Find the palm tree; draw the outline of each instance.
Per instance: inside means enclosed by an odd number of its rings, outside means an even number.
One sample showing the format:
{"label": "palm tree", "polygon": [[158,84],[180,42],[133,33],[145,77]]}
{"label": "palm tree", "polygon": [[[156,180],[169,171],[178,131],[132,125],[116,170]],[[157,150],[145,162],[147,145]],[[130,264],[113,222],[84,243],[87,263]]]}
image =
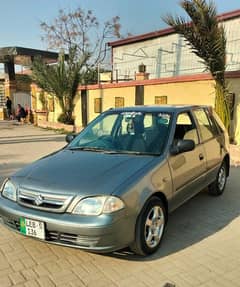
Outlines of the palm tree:
{"label": "palm tree", "polygon": [[62,112],[58,120],[65,123],[73,124],[74,99],[77,93],[77,89],[79,84],[81,80],[84,76],[83,68],[89,56],[90,55],[85,55],[80,59],[76,59],[76,47],[70,49],[68,57],[66,58],[63,52],[59,53],[58,63],[50,65],[46,65],[41,58],[36,58],[32,65],[32,77],[34,82],[42,89],[46,92],[53,96],[56,96],[59,102]]}
{"label": "palm tree", "polygon": [[210,72],[215,81],[215,109],[225,125],[228,129],[230,122],[230,116],[225,77],[226,63],[226,41],[225,32],[223,26],[219,24],[216,7],[213,1],[206,2],[205,0],[184,0],[180,2],[180,6],[184,9],[192,21],[189,22],[180,16],[175,17],[171,15],[168,15],[162,19],[178,33],[184,36],[193,53],[194,53],[203,60],[202,61]]}

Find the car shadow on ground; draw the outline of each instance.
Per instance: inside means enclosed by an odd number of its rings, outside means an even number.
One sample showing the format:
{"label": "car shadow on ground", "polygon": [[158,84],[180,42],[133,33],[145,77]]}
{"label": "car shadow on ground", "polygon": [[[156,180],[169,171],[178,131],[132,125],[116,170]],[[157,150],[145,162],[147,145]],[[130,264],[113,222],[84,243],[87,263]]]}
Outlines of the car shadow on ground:
{"label": "car shadow on ground", "polygon": [[203,191],[170,214],[167,226],[160,248],[155,254],[146,257],[142,257],[135,255],[129,250],[127,249],[107,255],[108,256],[129,260],[138,261],[149,261],[156,260],[180,251],[213,235],[228,225],[236,218],[240,215],[240,198],[238,178],[240,172],[240,168],[231,168],[231,176],[229,177],[225,192],[222,196],[216,197],[208,195],[207,190]]}

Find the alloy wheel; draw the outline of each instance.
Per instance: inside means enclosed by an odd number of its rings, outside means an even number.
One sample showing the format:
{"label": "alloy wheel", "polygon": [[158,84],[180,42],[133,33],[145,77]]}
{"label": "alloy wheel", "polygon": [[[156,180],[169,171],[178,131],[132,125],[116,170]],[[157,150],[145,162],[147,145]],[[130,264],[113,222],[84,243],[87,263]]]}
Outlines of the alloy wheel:
{"label": "alloy wheel", "polygon": [[164,212],[160,206],[155,206],[150,209],[150,210],[146,218],[145,227],[145,241],[148,247],[152,248],[156,247],[159,243],[161,239],[163,232],[165,223]]}

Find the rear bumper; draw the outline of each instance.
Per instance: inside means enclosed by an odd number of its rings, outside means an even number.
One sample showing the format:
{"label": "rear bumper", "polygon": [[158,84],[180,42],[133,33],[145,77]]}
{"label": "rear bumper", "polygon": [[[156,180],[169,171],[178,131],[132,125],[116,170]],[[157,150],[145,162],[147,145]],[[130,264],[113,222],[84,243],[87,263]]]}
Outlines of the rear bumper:
{"label": "rear bumper", "polygon": [[84,249],[96,252],[109,252],[120,249],[129,245],[134,239],[134,220],[126,216],[126,210],[124,209],[111,215],[89,216],[80,216],[67,213],[59,214],[41,211],[24,207],[16,203],[4,198],[0,195],[0,222],[15,232],[20,233],[20,219],[21,217],[44,222],[45,228],[45,241],[51,243]]}

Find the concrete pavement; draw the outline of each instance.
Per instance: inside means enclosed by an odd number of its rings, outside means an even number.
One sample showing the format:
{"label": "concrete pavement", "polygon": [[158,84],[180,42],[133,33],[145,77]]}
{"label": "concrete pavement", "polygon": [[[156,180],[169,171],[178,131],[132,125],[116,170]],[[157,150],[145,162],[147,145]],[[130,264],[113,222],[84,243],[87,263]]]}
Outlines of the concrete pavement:
{"label": "concrete pavement", "polygon": [[19,168],[51,152],[64,146],[66,142],[64,141],[65,135],[58,134],[50,130],[41,129],[31,125],[18,125],[16,121],[0,121],[0,178],[5,177],[13,172]]}
{"label": "concrete pavement", "polygon": [[[72,287],[77,286],[111,286],[120,287],[129,286],[164,286],[167,282],[173,284],[177,287],[184,287],[195,286],[208,287],[213,286],[224,287],[240,286],[240,203],[239,182],[240,168],[233,167],[225,192],[222,197],[209,197],[205,191],[201,193],[171,214],[161,248],[155,255],[145,258],[140,258],[130,254],[126,251],[118,252],[107,255],[98,255],[75,249],[62,247],[44,243],[18,235],[4,227],[0,225],[0,287],[11,286],[37,287],[66,286]],[[24,125],[13,125],[13,122],[0,122],[0,182],[4,178],[24,165],[65,145],[64,135],[59,135],[52,131],[40,129],[32,126]]]}

